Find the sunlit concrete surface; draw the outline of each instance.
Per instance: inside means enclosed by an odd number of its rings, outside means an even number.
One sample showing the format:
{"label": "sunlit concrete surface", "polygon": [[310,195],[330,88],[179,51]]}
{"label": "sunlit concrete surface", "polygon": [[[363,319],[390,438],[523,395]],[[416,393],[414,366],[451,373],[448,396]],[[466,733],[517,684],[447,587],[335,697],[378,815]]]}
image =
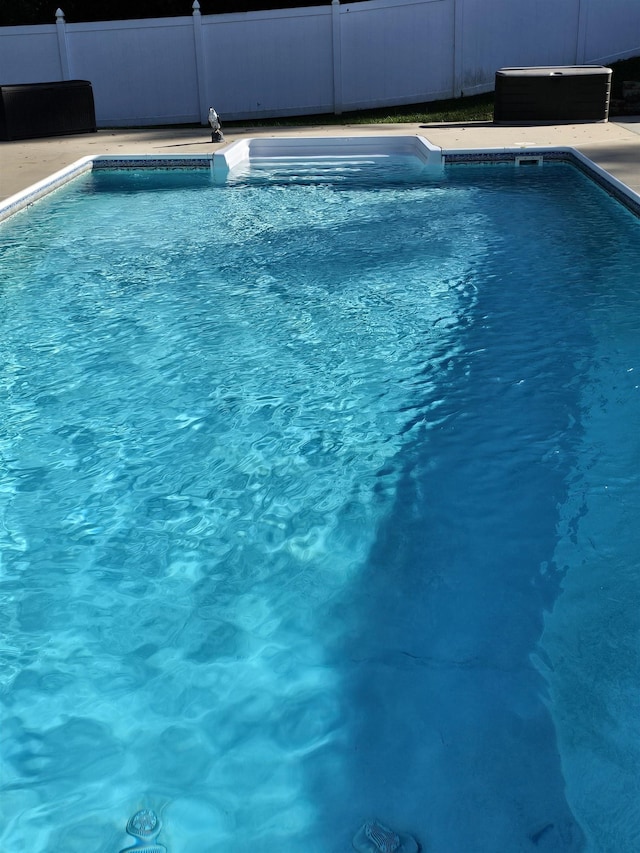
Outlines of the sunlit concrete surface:
{"label": "sunlit concrete surface", "polygon": [[640,192],[640,120],[627,117],[622,121],[565,125],[500,126],[489,122],[465,124],[390,124],[300,127],[278,127],[264,128],[224,127],[225,143],[212,144],[210,129],[206,127],[103,130],[94,133],[41,139],[0,142],[0,200],[6,199],[87,155],[108,154],[194,154],[209,153],[243,137],[312,136],[355,136],[377,134],[422,135],[430,142],[444,150],[487,149],[546,146],[574,147],[636,192]]}

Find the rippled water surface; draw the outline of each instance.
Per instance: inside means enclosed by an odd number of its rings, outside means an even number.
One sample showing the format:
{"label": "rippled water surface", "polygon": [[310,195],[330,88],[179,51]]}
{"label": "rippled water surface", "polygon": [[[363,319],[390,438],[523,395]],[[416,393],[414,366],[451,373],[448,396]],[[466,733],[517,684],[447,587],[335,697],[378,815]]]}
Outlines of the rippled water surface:
{"label": "rippled water surface", "polygon": [[369,182],[346,170],[302,175],[261,173],[214,187],[207,172],[94,172],[12,218],[0,230],[0,675],[3,807],[0,848],[11,853],[115,853],[127,844],[126,819],[139,808],[154,808],[164,821],[160,841],[173,853],[232,850],[237,853],[346,853],[363,820],[373,817],[414,836],[432,853],[636,850],[640,834],[638,729],[640,373],[640,223],[568,165],[537,168],[456,166],[432,176]]}

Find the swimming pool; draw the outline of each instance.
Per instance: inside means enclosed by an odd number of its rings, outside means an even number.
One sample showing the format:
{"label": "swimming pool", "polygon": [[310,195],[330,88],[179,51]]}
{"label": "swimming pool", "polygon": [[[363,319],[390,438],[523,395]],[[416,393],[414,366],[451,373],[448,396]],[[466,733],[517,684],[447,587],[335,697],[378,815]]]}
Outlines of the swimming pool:
{"label": "swimming pool", "polygon": [[5,223],[1,231],[1,464],[3,680],[4,800],[9,818],[0,831],[5,849],[117,851],[126,845],[125,822],[140,807],[163,815],[162,843],[170,850],[346,851],[363,820],[373,817],[415,835],[429,851],[633,849],[637,831],[637,600],[638,324],[638,221],[570,165],[548,162],[542,167],[460,165],[374,182],[367,175],[260,171],[218,185],[208,171],[93,171]]}

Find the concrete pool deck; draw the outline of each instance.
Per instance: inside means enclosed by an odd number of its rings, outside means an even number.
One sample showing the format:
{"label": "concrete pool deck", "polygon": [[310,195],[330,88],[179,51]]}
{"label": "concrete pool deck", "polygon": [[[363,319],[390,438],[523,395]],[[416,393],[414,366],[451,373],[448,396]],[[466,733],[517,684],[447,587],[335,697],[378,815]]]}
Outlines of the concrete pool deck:
{"label": "concrete pool deck", "polygon": [[297,127],[274,127],[248,128],[240,126],[224,126],[225,143],[212,144],[209,127],[128,129],[103,129],[95,133],[30,140],[0,142],[0,202],[86,156],[104,154],[134,155],[139,154],[207,154],[241,138],[254,137],[276,138],[283,136],[310,137],[380,135],[421,135],[445,151],[548,146],[573,147],[640,195],[640,117],[625,117],[624,119],[601,123],[502,126],[487,122],[464,124],[392,124]]}

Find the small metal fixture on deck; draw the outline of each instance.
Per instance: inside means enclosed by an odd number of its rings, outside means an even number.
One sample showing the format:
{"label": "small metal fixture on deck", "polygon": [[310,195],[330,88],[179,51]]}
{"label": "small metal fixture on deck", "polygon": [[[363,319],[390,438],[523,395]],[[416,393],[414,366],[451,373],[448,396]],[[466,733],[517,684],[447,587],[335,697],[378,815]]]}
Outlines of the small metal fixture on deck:
{"label": "small metal fixture on deck", "polygon": [[133,845],[123,849],[119,853],[168,853],[165,846],[156,842],[155,839],[161,829],[162,825],[156,814],[152,810],[144,809],[135,813],[129,820],[126,827],[126,832],[135,838],[135,842]]}
{"label": "small metal fixture on deck", "polygon": [[209,110],[208,119],[209,124],[212,130],[212,142],[221,142],[225,140],[222,132],[220,119],[215,109],[212,106]]}

